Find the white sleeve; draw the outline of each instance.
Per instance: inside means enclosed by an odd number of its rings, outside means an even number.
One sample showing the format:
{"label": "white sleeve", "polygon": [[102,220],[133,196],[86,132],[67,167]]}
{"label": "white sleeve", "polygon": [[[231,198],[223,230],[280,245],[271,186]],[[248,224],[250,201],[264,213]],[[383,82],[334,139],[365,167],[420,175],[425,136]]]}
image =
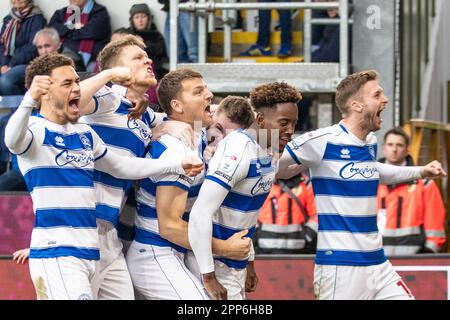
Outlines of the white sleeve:
{"label": "white sleeve", "polygon": [[306,133],[294,139],[287,145],[282,158],[283,159],[285,153],[289,154],[290,157],[299,165],[303,165],[308,168],[318,165],[322,160],[326,149],[328,132],[321,130],[317,130],[317,131]]}
{"label": "white sleeve", "polygon": [[119,106],[123,97],[119,94],[113,91],[108,87],[104,85],[93,97],[95,104],[94,111],[90,114],[97,114],[95,115],[104,114],[110,112],[114,112]]}
{"label": "white sleeve", "polygon": [[212,229],[213,223],[212,219],[213,215],[220,207],[228,193],[228,190],[224,188],[216,182],[209,180],[205,180],[203,183],[198,196],[191,210],[188,226],[188,230],[189,242],[193,251],[201,272],[203,274],[209,273],[214,271],[214,263],[212,249]]}
{"label": "white sleeve", "polygon": [[5,129],[5,143],[11,153],[16,154],[22,154],[28,149],[31,144],[33,140],[33,135],[28,129],[29,119],[33,109],[39,103],[31,97],[30,92],[27,92],[24,97],[20,105],[11,117],[8,122]]}
{"label": "white sleeve", "polygon": [[[179,157],[172,160],[161,158],[163,159],[136,158],[138,157],[122,156],[111,150],[107,150],[106,148],[98,150],[94,149],[95,161],[95,169],[109,174],[119,179],[138,180],[147,178],[151,176],[162,175],[172,173],[180,175],[186,175],[181,163],[183,159]],[[99,140],[101,144],[105,145],[99,136],[92,130],[93,134],[95,140]]]}
{"label": "white sleeve", "polygon": [[216,182],[229,190],[238,182],[245,178],[247,176],[250,164],[248,158],[243,156],[249,153],[246,150],[250,142],[244,143],[240,141],[230,139],[226,141],[222,140],[219,144],[217,150],[211,159],[208,165],[208,172],[206,178]]}
{"label": "white sleeve", "polygon": [[155,112],[149,107],[147,110],[149,113],[153,118],[153,119],[151,123],[151,128],[153,128],[161,124],[167,119],[167,115],[164,113],[159,112]]}
{"label": "white sleeve", "polygon": [[415,180],[421,178],[420,171],[422,167],[416,166],[398,166],[381,163],[377,161],[377,169],[379,173],[380,181],[381,184],[385,184],[387,185],[392,184],[396,184],[409,181]]}
{"label": "white sleeve", "polygon": [[[161,155],[158,160],[169,163],[173,159],[181,159],[190,156],[194,157],[195,155],[192,150],[187,148],[178,140],[171,137],[162,137],[161,140],[163,140],[168,147]],[[169,172],[161,172],[152,178],[158,181],[156,186],[175,186],[180,188],[188,192],[194,181],[194,178],[188,177],[184,173],[180,174],[176,172],[173,171]],[[150,148],[154,147],[154,146],[160,142],[153,142]]]}
{"label": "white sleeve", "polygon": [[255,252],[253,244],[253,240],[251,243],[249,256],[248,261],[254,261],[255,259]]}
{"label": "white sleeve", "polygon": [[110,87],[111,91],[116,93],[124,97],[126,96],[127,90],[129,88],[120,85],[114,84]]}
{"label": "white sleeve", "polygon": [[304,171],[308,169],[307,168],[304,164],[298,165],[298,164],[286,149],[285,149],[278,163],[278,170],[276,176],[277,179],[288,179],[299,174]]}

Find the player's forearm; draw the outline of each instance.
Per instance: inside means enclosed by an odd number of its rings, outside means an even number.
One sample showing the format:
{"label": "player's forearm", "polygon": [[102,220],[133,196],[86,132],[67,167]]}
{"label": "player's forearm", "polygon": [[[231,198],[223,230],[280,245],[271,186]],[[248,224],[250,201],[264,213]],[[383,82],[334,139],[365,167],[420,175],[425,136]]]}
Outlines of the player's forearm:
{"label": "player's forearm", "polygon": [[302,165],[298,165],[295,161],[285,149],[278,163],[278,170],[276,174],[276,178],[279,179],[288,179],[294,176],[299,174],[307,169],[306,167]]}
{"label": "player's forearm", "polygon": [[29,92],[27,92],[24,97],[20,105],[11,117],[8,122],[5,129],[5,143],[8,148],[12,153],[17,154],[23,153],[30,143],[32,139],[32,134],[28,130],[28,125],[29,119],[33,109],[37,106],[38,102],[34,100],[31,96]]}
{"label": "player's forearm", "polygon": [[[191,250],[191,247],[189,243],[188,234],[188,223],[182,219],[180,213],[180,218],[176,221],[163,221],[161,218],[159,224],[160,224],[159,229],[161,237],[177,245],[187,249]],[[158,210],[158,216],[161,216],[163,214],[168,215],[172,213],[163,213]]]}
{"label": "player's forearm", "polygon": [[229,254],[229,249],[227,241],[219,239],[212,237],[212,250],[213,254],[218,256],[227,257]]}
{"label": "player's forearm", "polygon": [[79,106],[80,104],[80,113],[83,115],[91,114],[94,110],[94,105],[93,98],[100,89],[105,85],[112,80],[112,75],[110,70],[106,70],[101,72],[94,76],[80,82],[81,96]]}
{"label": "player's forearm", "polygon": [[137,180],[147,178],[156,175],[171,173],[184,174],[185,172],[181,165],[181,159],[175,159],[169,162],[169,161],[161,159],[153,159],[121,156],[108,149],[108,153],[101,159],[95,162],[95,167],[96,169],[107,173],[119,179]]}
{"label": "player's forearm", "polygon": [[421,178],[420,171],[422,167],[414,166],[398,166],[381,163],[377,161],[377,169],[379,173],[380,181],[381,184],[396,184],[414,180]]}

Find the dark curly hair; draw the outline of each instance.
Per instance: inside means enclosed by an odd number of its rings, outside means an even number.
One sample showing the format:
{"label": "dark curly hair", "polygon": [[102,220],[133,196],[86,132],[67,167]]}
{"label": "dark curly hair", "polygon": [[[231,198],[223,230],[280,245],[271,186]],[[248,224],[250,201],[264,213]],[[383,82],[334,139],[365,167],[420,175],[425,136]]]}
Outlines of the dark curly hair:
{"label": "dark curly hair", "polygon": [[254,112],[248,100],[242,97],[236,96],[228,96],[221,101],[218,108],[216,112],[217,114],[223,112],[230,121],[239,125],[243,128],[249,128],[255,120]]}
{"label": "dark curly hair", "polygon": [[302,98],[301,93],[294,87],[284,82],[274,82],[266,84],[255,87],[251,92],[250,95],[251,104],[256,111],[263,108],[276,108],[276,105],[280,103],[286,103],[291,102],[297,104]]}
{"label": "dark curly hair", "polygon": [[41,76],[45,75],[50,76],[53,70],[60,67],[65,66],[70,66],[75,68],[73,60],[60,54],[45,54],[47,55],[40,56],[36,58],[27,66],[25,74],[25,88],[29,89],[33,80],[35,76]]}

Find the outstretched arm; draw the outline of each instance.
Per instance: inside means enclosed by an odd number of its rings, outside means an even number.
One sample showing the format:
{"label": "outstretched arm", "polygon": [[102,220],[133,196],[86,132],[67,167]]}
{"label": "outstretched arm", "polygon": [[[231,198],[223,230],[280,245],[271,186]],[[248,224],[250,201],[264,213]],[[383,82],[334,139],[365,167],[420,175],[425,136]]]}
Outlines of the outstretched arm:
{"label": "outstretched arm", "polygon": [[122,83],[125,85],[130,85],[132,80],[131,68],[125,67],[116,67],[114,68],[108,69],[101,72],[94,76],[80,82],[81,97],[80,102],[81,114],[85,115],[93,113],[95,109],[95,102],[93,98],[96,94],[103,86],[112,81],[115,82]]}
{"label": "outstretched arm", "polygon": [[425,166],[398,166],[381,163],[377,161],[377,167],[380,177],[380,184],[395,184],[414,180],[422,178],[436,178],[448,175],[443,169],[440,162],[436,161],[433,161]]}
{"label": "outstretched arm", "polygon": [[279,179],[288,179],[294,176],[299,174],[307,169],[307,167],[303,165],[297,163],[287,150],[285,150],[282,155],[279,161],[278,172],[277,170],[276,178]]}
{"label": "outstretched arm", "polygon": [[203,164],[199,158],[188,157],[182,160],[176,159],[169,161],[166,159],[153,159],[122,156],[117,154],[110,150],[108,150],[103,157],[96,159],[95,166],[96,169],[107,173],[119,179],[137,180],[147,178],[151,176],[164,174],[173,173],[191,176],[195,176],[201,172],[203,168]]}
{"label": "outstretched arm", "polygon": [[49,76],[35,76],[29,90],[25,95],[19,107],[9,120],[5,130],[5,144],[12,153],[16,154],[20,154],[26,151],[33,139],[32,133],[28,129],[28,122],[33,109],[38,106],[38,102],[41,98],[43,96],[47,94],[52,82]]}

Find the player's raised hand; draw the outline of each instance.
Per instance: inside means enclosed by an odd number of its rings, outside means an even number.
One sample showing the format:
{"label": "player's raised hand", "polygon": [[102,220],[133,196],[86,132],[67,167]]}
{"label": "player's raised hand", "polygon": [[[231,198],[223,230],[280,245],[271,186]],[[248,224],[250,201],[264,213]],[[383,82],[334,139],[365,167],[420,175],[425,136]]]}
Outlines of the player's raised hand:
{"label": "player's raised hand", "polygon": [[239,232],[237,232],[226,240],[224,241],[227,243],[226,250],[224,253],[224,256],[230,259],[235,260],[244,260],[248,258],[250,253],[251,243],[251,238],[247,237],[248,229],[246,229]]}
{"label": "player's raised hand", "polygon": [[46,95],[49,91],[50,87],[53,82],[50,77],[51,76],[42,75],[44,76],[35,76],[28,91],[33,99],[37,101],[39,101],[40,100],[42,96]]}
{"label": "player's raised hand", "polygon": [[134,81],[132,73],[130,68],[128,67],[115,67],[108,70],[112,82],[117,83],[126,87],[130,86]]}
{"label": "player's raised hand", "polygon": [[214,271],[210,273],[204,274],[202,276],[205,289],[209,297],[214,300],[227,300],[227,291],[220,283],[215,276],[215,275]]}
{"label": "player's raised hand", "polygon": [[126,98],[133,104],[133,107],[128,109],[129,115],[128,115],[130,119],[137,119],[141,118],[142,114],[146,111],[149,104],[149,96],[146,94],[141,94],[134,90],[135,89],[128,88],[125,97]]}
{"label": "player's raised hand", "polygon": [[448,175],[442,167],[442,165],[439,161],[435,160],[429,163],[420,170],[421,177],[424,178],[434,178],[445,177]]}
{"label": "player's raised hand", "polygon": [[184,159],[183,160],[181,164],[187,176],[193,177],[199,174],[203,169],[204,165],[202,161],[197,157],[193,156],[189,156]]}
{"label": "player's raised hand", "polygon": [[22,249],[17,251],[13,253],[13,261],[16,261],[17,264],[24,264],[25,262],[29,257],[29,248],[25,249]]}

